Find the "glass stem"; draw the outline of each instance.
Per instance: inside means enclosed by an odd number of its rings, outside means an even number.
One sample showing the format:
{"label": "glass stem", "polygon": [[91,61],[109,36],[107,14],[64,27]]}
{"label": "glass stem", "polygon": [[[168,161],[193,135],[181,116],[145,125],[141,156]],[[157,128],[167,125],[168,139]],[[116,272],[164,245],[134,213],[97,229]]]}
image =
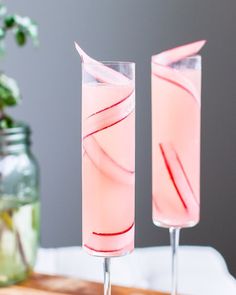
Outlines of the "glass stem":
{"label": "glass stem", "polygon": [[170,235],[170,239],[172,254],[172,268],[171,279],[172,283],[171,288],[171,295],[177,295],[177,291],[178,273],[178,266],[177,264],[178,254],[179,240],[180,228],[172,227],[169,229]]}
{"label": "glass stem", "polygon": [[111,295],[111,288],[110,271],[110,259],[111,258],[108,257],[104,258],[104,295]]}

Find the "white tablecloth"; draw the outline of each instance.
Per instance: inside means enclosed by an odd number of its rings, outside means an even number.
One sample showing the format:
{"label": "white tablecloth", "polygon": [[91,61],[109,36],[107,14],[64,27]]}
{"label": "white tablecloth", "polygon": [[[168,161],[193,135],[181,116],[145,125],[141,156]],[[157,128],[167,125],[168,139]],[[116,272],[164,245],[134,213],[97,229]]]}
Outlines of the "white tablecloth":
{"label": "white tablecloth", "polygon": [[[181,246],[179,252],[179,292],[183,294],[200,295],[236,295],[236,281],[229,273],[225,262],[222,256],[214,249],[210,247]],[[165,291],[169,291],[170,287],[170,247],[152,247],[150,248],[143,248],[137,249],[130,255],[123,257],[112,259],[112,283],[122,285],[146,288]],[[36,266],[36,271],[51,274],[67,275],[88,280],[103,281],[102,258],[91,257],[82,251],[80,247],[67,247],[69,248],[47,249],[40,249]]]}

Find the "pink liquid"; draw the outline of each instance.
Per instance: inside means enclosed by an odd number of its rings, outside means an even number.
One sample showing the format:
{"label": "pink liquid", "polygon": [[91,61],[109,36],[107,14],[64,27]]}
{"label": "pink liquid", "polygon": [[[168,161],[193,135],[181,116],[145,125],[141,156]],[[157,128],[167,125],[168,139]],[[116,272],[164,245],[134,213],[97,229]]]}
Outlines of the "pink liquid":
{"label": "pink liquid", "polygon": [[128,83],[124,85],[114,85],[102,83],[84,83],[83,87],[82,110],[82,127],[83,138],[82,151],[83,155],[82,166],[83,206],[83,247],[90,254],[100,256],[118,256],[123,255],[133,250],[134,246],[134,200],[135,136],[134,87],[132,83]]}
{"label": "pink liquid", "polygon": [[173,81],[169,71],[165,76],[165,72],[155,73],[155,65],[151,64],[153,69],[152,76],[152,136],[153,140],[152,145],[153,177],[153,219],[155,224],[166,227],[175,226],[186,227],[195,225],[199,220],[200,184],[200,86],[201,78],[199,69],[172,69],[174,76],[179,70],[182,80],[179,80],[178,72]]}

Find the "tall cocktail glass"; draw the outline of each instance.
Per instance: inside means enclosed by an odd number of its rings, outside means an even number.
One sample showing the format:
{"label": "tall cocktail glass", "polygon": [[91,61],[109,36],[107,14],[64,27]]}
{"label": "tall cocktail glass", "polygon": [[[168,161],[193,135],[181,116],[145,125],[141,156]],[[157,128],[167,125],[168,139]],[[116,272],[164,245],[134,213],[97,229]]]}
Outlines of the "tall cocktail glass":
{"label": "tall cocktail glass", "polygon": [[82,187],[83,233],[83,248],[87,253],[104,258],[104,294],[110,294],[111,290],[110,279],[110,258],[124,255],[130,253],[134,248],[134,221],[135,167],[135,71],[133,63],[125,62],[98,62],[87,58],[83,56],[82,71]]}
{"label": "tall cocktail glass", "polygon": [[155,225],[169,228],[172,248],[172,295],[177,294],[177,249],[179,241],[179,233],[181,228],[190,227],[195,225],[199,222],[200,202],[200,127],[201,57],[196,54],[201,48],[206,41],[200,41],[169,50],[152,57],[152,167],[153,173],[152,177],[153,193],[153,221]]}

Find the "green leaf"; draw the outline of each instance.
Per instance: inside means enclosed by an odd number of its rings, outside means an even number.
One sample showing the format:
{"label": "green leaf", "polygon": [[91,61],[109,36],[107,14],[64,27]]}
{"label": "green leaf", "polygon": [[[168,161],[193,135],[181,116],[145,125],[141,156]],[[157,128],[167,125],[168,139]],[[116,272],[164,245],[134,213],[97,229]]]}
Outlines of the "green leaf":
{"label": "green leaf", "polygon": [[4,25],[5,23],[6,28],[12,28],[15,24],[15,17],[11,15],[7,16],[6,16],[4,20]]}
{"label": "green leaf", "polygon": [[18,29],[15,34],[16,41],[19,46],[21,46],[25,45],[26,41],[27,37],[26,39],[26,35],[24,31],[20,29]]}
{"label": "green leaf", "polygon": [[18,86],[14,79],[10,78],[4,74],[1,74],[0,77],[0,108],[2,108],[6,106],[13,106],[19,104],[20,100],[20,94]]}
{"label": "green leaf", "polygon": [[[25,33],[25,37],[30,37],[32,40],[34,45],[38,45],[38,28],[37,24],[28,17],[22,17],[18,15],[15,15],[15,22],[18,29],[19,30]],[[24,45],[23,43],[22,45]]]}
{"label": "green leaf", "polygon": [[28,17],[24,17],[17,15],[15,15],[15,21],[17,25],[23,27],[21,28],[26,28],[31,25],[32,22],[30,18]]}
{"label": "green leaf", "polygon": [[6,129],[15,127],[15,123],[12,118],[4,114],[3,115],[2,119],[1,117],[0,120],[0,127],[1,131],[2,129]]}
{"label": "green leaf", "polygon": [[6,33],[7,32],[11,30],[12,30],[15,35],[15,39],[17,44],[20,46],[24,46],[26,43],[28,38],[31,38],[34,45],[37,46],[39,42],[38,41],[38,27],[36,23],[28,17],[23,17],[19,15],[15,14],[11,15],[8,15],[3,18],[3,25],[2,29],[0,26],[0,40],[5,39]]}
{"label": "green leaf", "polygon": [[28,33],[29,35],[32,39],[34,45],[37,46],[39,44],[38,37],[38,27],[36,23],[32,22],[30,26],[28,28]]}

